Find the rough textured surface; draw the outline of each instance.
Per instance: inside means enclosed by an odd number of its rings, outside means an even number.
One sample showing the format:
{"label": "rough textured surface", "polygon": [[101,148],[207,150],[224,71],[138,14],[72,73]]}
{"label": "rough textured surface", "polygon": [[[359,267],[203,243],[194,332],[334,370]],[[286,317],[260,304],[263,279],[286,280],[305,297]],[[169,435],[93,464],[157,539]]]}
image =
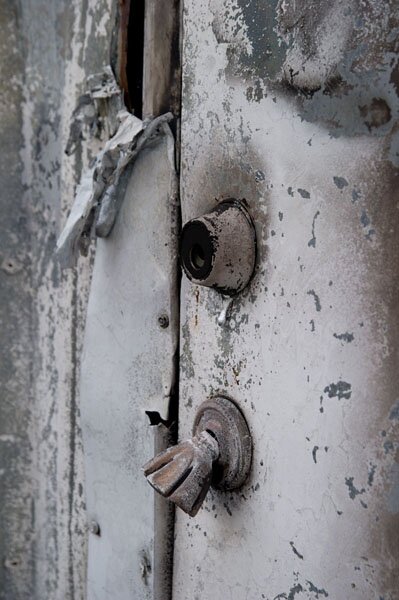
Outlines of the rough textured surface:
{"label": "rough textured surface", "polygon": [[218,316],[227,308],[217,292],[182,281],[180,439],[189,435],[196,409],[209,394],[226,393],[238,402],[248,421],[254,444],[252,479],[237,493],[210,492],[194,521],[177,510],[174,574],[174,600],[195,600],[205,598],[314,599],[397,600],[399,555],[398,453],[399,225],[397,167],[397,56],[392,54],[397,43],[397,2],[271,2],[231,0],[186,1],[184,12],[181,200],[184,221],[209,211],[224,197],[245,198],[257,226],[258,264],[250,285],[229,307],[228,316],[220,326]]}
{"label": "rough textured surface", "polygon": [[[154,569],[156,552],[167,552],[171,537],[160,537],[156,523],[153,492],[143,476],[141,466],[155,454],[154,427],[150,427],[150,417],[164,423],[174,416],[170,408],[174,400],[178,335],[177,250],[178,218],[177,184],[174,166],[174,138],[165,123],[163,134],[147,144],[134,163],[124,199],[114,227],[108,238],[98,240],[87,317],[81,380],[82,425],[85,455],[87,510],[90,518],[98,523],[101,535],[90,535],[88,569],[88,600],[105,600],[156,599],[157,578],[163,578],[166,574]],[[159,315],[168,315],[169,327],[160,327]],[[159,528],[164,531],[165,524],[158,521]],[[168,597],[166,593],[158,599]]]}
{"label": "rough textured surface", "polygon": [[254,226],[244,205],[232,199],[218,205],[216,210],[186,222],[182,230],[180,250],[182,266],[188,278],[195,283],[215,289],[227,296],[233,296],[243,290],[248,283],[254,271],[256,256],[256,238]]}
{"label": "rough textured surface", "polygon": [[148,481],[157,492],[168,499],[192,517],[196,515],[211,485],[218,489],[229,490],[240,488],[248,477],[252,460],[252,443],[250,433],[242,413],[230,399],[222,397],[215,397],[201,404],[196,414],[191,438],[169,448],[158,454],[142,467]]}
{"label": "rough textured surface", "polygon": [[0,9],[1,44],[0,48],[1,90],[0,128],[2,147],[0,162],[1,201],[0,270],[1,341],[0,468],[0,599],[76,599],[85,597],[86,561],[86,524],[78,387],[79,358],[90,268],[88,259],[72,271],[62,273],[54,258],[55,242],[69,210],[82,167],[102,143],[89,128],[84,128],[70,156],[65,155],[74,110],[79,96],[85,92],[87,74],[100,71],[109,61],[111,29],[113,22],[113,1],[26,0],[22,2],[3,0]]}
{"label": "rough textured surface", "polygon": [[219,445],[213,436],[208,431],[204,431],[200,434],[171,447],[157,455],[143,466],[144,474],[152,487],[161,495],[177,505],[181,509],[192,517],[196,515],[208,490],[211,483],[213,463],[217,460],[219,453]]}
{"label": "rough textured surface", "polygon": [[[398,126],[397,2],[377,0],[331,1],[185,0],[182,186],[184,221],[211,210],[222,197],[246,198],[257,226],[260,259],[249,289],[227,306],[215,291],[183,285],[181,437],[189,436],[196,408],[212,392],[232,394],[244,411],[255,443],[253,477],[238,495],[213,492],[194,522],[178,516],[174,583],[176,600],[204,598],[317,598],[397,600],[398,562],[398,339]],[[71,203],[81,169],[96,154],[107,134],[103,115],[86,115],[82,126],[71,127],[86,91],[86,78],[110,63],[110,41],[115,3],[110,0],[2,0],[0,14],[1,37],[0,176],[1,185],[0,296],[2,334],[0,432],[0,599],[85,598],[86,535],[79,416],[78,370],[89,266],[83,261],[74,272],[61,273],[53,258],[55,242]],[[143,548],[138,565],[145,597],[157,563]],[[136,428],[144,431],[141,413]]]}

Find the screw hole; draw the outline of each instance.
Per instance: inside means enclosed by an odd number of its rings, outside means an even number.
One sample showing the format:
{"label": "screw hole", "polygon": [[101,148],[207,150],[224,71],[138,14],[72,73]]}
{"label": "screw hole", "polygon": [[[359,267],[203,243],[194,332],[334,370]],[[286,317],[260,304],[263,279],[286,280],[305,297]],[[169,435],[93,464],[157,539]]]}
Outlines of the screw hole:
{"label": "screw hole", "polygon": [[169,318],[167,314],[160,314],[158,318],[158,323],[160,327],[164,329],[168,327],[169,325]]}

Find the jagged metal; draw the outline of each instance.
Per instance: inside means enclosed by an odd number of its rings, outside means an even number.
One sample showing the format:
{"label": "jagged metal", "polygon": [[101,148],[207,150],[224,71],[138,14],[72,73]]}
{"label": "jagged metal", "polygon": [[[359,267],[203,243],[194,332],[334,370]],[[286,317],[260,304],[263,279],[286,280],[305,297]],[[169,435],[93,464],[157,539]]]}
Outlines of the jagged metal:
{"label": "jagged metal", "polygon": [[[75,200],[65,226],[57,242],[57,252],[62,264],[67,267],[73,266],[76,262],[79,252],[86,255],[90,241],[94,234],[100,237],[107,237],[113,227],[123,193],[120,193],[120,185],[125,183],[123,176],[127,168],[136,158],[145,145],[165,131],[164,127],[173,119],[173,114],[167,113],[150,120],[141,120],[129,112],[123,105],[122,94],[114,79],[110,67],[102,74],[92,76],[89,96],[93,101],[111,98],[112,101],[108,103],[109,127],[111,131],[116,128],[116,132],[106,143],[89,169],[84,172],[76,191]],[[84,118],[81,113],[76,118],[74,123],[76,131],[67,146],[67,152],[72,152],[72,139],[80,134]],[[87,106],[90,101],[85,101],[82,106]]]}

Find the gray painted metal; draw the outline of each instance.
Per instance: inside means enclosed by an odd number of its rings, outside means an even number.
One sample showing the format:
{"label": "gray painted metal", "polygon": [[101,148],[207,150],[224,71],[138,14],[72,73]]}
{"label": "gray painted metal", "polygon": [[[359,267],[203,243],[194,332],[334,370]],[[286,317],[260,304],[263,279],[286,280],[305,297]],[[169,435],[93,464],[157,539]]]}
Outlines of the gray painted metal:
{"label": "gray painted metal", "polygon": [[[196,408],[213,392],[232,394],[244,411],[254,439],[253,477],[238,495],[213,491],[194,521],[178,515],[174,582],[175,598],[320,598],[397,600],[398,563],[398,338],[398,134],[397,1],[297,1],[185,0],[182,189],[184,220],[204,214],[226,197],[246,198],[257,228],[260,252],[255,276],[248,289],[227,305],[217,292],[183,283],[181,377],[181,437],[189,436]],[[86,597],[86,520],[79,407],[79,359],[90,272],[90,261],[80,261],[76,270],[62,273],[53,258],[56,237],[65,221],[82,167],[97,153],[107,136],[98,115],[83,125],[83,141],[71,126],[78,97],[86,91],[86,78],[109,64],[115,4],[112,0],[2,0],[0,14],[2,37],[0,131],[3,144],[0,160],[1,208],[0,266],[2,340],[0,430],[0,598],[74,599]],[[148,329],[131,312],[144,290],[128,278],[128,265],[115,237],[100,242],[95,289],[101,293],[92,308],[111,311],[91,339],[104,338],[109,347],[97,346],[85,356],[93,365],[94,398],[86,374],[85,421],[89,471],[88,520],[98,521],[101,536],[90,535],[89,591],[92,597],[162,597],[165,554],[153,555],[152,531],[168,533],[165,504],[157,504],[154,516],[150,489],[135,468],[154,454],[152,433],[142,412],[156,409],[166,416],[171,381],[174,327],[156,329],[157,309],[164,311],[176,301],[166,293],[171,282],[162,268],[162,291],[150,302],[148,290],[136,310],[147,311]],[[131,196],[116,225],[129,254],[143,240],[121,226],[139,208]],[[144,114],[157,114],[163,102],[154,82]],[[101,285],[101,269],[107,267],[103,281],[115,278],[133,299]],[[134,263],[129,273],[145,284],[144,264]],[[166,164],[156,148],[152,175]],[[159,251],[166,233],[161,219],[157,241]],[[144,207],[144,185],[140,204],[146,219],[154,198]],[[161,340],[156,348],[159,364],[150,353],[149,343]],[[154,274],[162,259],[147,256]],[[156,434],[155,453],[167,442]],[[124,318],[143,335],[134,338]],[[96,465],[94,451],[110,459]],[[144,519],[138,527],[135,501]],[[139,340],[148,353],[138,358]],[[115,312],[124,303],[125,317]],[[121,439],[111,425],[120,425]]]}
{"label": "gray painted metal", "polygon": [[[142,464],[161,449],[154,437],[146,411],[157,412],[163,420],[169,419],[169,407],[175,384],[175,365],[178,337],[177,252],[178,217],[177,185],[174,167],[174,139],[166,123],[164,134],[144,148],[134,164],[124,200],[109,238],[98,240],[87,318],[81,379],[82,423],[84,442],[88,518],[99,523],[100,535],[90,535],[88,559],[88,600],[101,600],[113,598],[120,600],[154,598],[155,578],[163,578],[164,573],[154,570],[154,537],[157,551],[167,550],[167,540],[156,537],[166,525],[155,521],[153,492],[146,482],[141,471]],[[161,327],[157,319],[166,313],[169,318],[169,327]]]}
{"label": "gray painted metal", "polygon": [[258,264],[250,286],[230,304],[229,318],[217,320],[227,303],[217,292],[183,280],[181,310],[180,439],[189,436],[195,412],[206,397],[222,392],[234,398],[243,409],[253,437],[254,451],[251,479],[237,494],[211,490],[194,520],[177,510],[174,562],[174,600],[312,598],[397,600],[399,575],[398,359],[399,353],[399,244],[397,56],[394,52],[398,6],[396,2],[244,2],[240,0],[186,0],[184,8],[181,191],[183,223],[214,208],[224,197],[245,198],[257,228]]}
{"label": "gray painted metal", "polygon": [[62,272],[54,258],[55,242],[71,205],[81,168],[98,149],[101,140],[84,128],[84,139],[75,139],[75,153],[67,157],[65,152],[78,96],[86,91],[86,77],[109,63],[111,33],[114,21],[113,0],[80,0],[2,0],[0,4],[0,27],[1,33],[0,66],[1,75],[0,132],[2,147],[0,158],[0,318],[1,322],[0,483],[0,599],[68,600],[84,598],[86,573],[86,521],[83,474],[83,459],[79,419],[79,360],[91,261],[80,261],[76,270]]}

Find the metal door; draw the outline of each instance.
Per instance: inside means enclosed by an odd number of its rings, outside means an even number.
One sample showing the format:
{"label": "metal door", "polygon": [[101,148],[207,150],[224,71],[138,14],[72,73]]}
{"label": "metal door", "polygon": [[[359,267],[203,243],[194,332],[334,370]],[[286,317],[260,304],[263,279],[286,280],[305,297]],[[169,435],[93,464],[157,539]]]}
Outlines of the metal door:
{"label": "metal door", "polygon": [[[98,241],[88,314],[82,372],[82,425],[84,435],[88,518],[91,523],[88,576],[88,598],[153,598],[165,600],[332,598],[338,600],[398,600],[399,497],[398,436],[399,245],[397,45],[398,7],[396,2],[262,0],[185,0],[182,10],[182,67],[181,124],[153,139],[134,163],[120,212],[109,236]],[[190,439],[198,408],[215,395],[231,398],[245,418],[252,440],[252,463],[248,478],[240,488],[228,492],[211,488],[195,518],[177,508],[173,533],[171,505],[151,492],[139,467],[163,447],[177,420],[179,441]],[[182,225],[217,208],[219,216],[228,204],[243,211],[256,228],[255,272],[232,289],[181,276],[179,317],[177,177],[179,181]],[[170,35],[164,35],[157,46],[144,47],[144,116],[159,116],[165,98],[176,91],[158,57],[171,54]],[[167,455],[178,456],[181,449],[206,456],[206,469],[213,469],[218,451],[208,432]],[[175,468],[176,480],[163,489],[171,498],[193,471]],[[249,245],[236,233],[233,261],[246,262]],[[149,23],[162,23],[160,4],[148,3]],[[180,153],[175,171],[173,142]],[[206,473],[196,493],[211,480]],[[157,89],[155,73],[165,74]],[[198,270],[204,262],[200,247]],[[146,475],[155,484],[147,464]],[[176,367],[180,326],[179,363]]]}
{"label": "metal door", "polygon": [[[15,0],[1,3],[2,130],[1,197],[3,209],[0,270],[2,335],[1,404],[0,598],[119,600],[317,600],[399,600],[399,257],[398,0]],[[153,492],[140,468],[169,444],[189,439],[217,395],[224,426],[240,414],[244,443],[251,437],[252,461],[246,482],[229,492],[211,487],[194,518]],[[196,220],[212,228],[226,209],[237,218],[225,223],[236,250],[221,280],[180,277],[179,250],[180,225]],[[182,448],[204,460],[193,505],[174,492],[190,478],[190,468],[163,490],[194,514],[221,458],[221,440],[206,428],[167,455],[181,457]],[[95,260],[80,259],[75,270],[62,272],[55,256],[55,242],[79,180],[78,201],[67,220],[64,249],[85,248],[97,222]],[[237,234],[239,219],[256,227],[256,261],[252,278],[242,274],[253,261],[250,238]],[[224,412],[228,397],[236,404],[229,422]],[[240,266],[235,288],[230,286],[236,259]],[[195,261],[200,272],[205,261],[201,246]],[[111,170],[120,159],[128,169]]]}
{"label": "metal door", "polygon": [[[254,441],[251,476],[240,490],[227,493],[211,489],[195,519],[176,510],[173,587],[173,600],[312,598],[398,600],[399,497],[398,436],[399,245],[397,47],[398,4],[394,2],[303,2],[299,1],[185,0],[183,16],[183,69],[180,188],[183,223],[208,212],[226,198],[244,199],[257,228],[257,262],[254,276],[247,288],[231,300],[213,289],[195,285],[183,277],[181,294],[179,438],[190,437],[196,408],[208,397],[222,393],[233,398],[245,415]],[[217,319],[229,302],[228,319]]]}

